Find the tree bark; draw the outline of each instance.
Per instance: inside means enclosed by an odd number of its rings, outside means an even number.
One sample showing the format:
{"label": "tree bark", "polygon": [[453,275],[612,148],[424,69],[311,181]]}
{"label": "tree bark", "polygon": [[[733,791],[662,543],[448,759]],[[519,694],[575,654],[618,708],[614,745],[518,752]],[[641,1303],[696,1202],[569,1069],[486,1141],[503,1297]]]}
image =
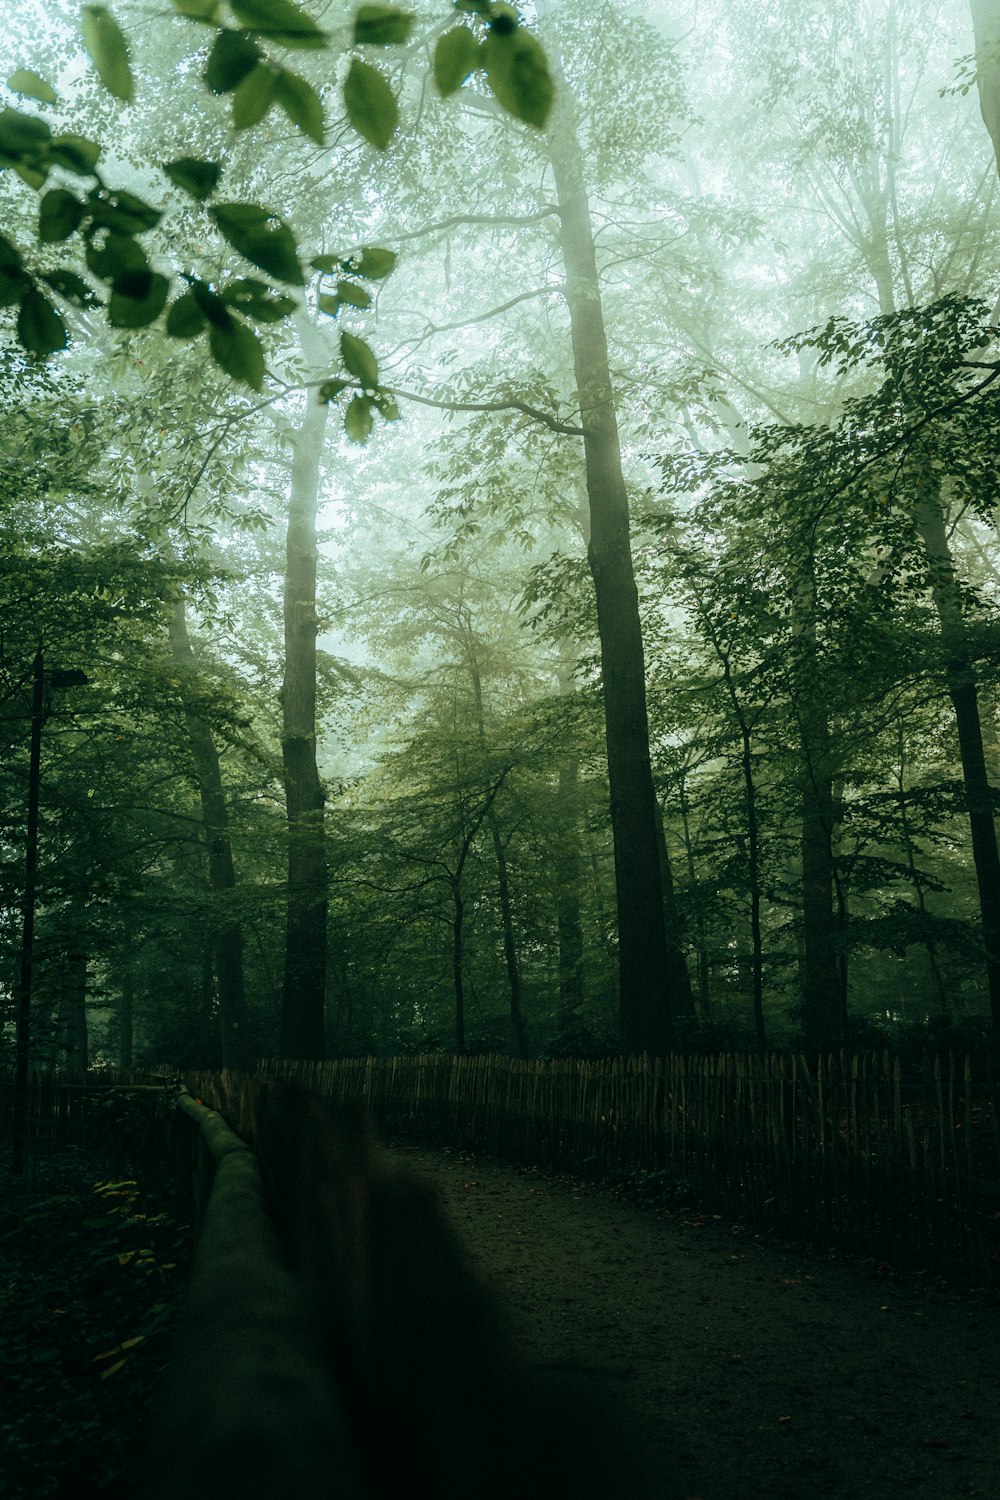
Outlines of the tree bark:
{"label": "tree bark", "polygon": [[954,711],[980,904],[987,982],[995,1049],[1000,1049],[1000,864],[993,811],[993,796],[987,773],[975,669],[969,652],[961,595],[946,530],[944,514],[935,481],[926,482],[918,498],[915,520],[929,562],[932,597],[939,619],[944,656],[945,685]]}
{"label": "tree bark", "polygon": [[[526,1030],[523,1017],[521,973],[514,930],[511,894],[506,855],[494,804],[490,804],[487,819],[497,869],[498,891],[500,902],[503,946],[508,977],[510,1017],[518,1056],[524,1060],[529,1056]],[[485,744],[485,718],[481,675],[470,641],[468,646],[475,707],[480,742]]]}
{"label": "tree bark", "polygon": [[466,1051],[464,977],[463,967],[464,957],[464,899],[460,890],[460,876],[452,885],[452,961],[456,1043],[456,1054],[462,1056]]}
{"label": "tree bark", "polygon": [[834,793],[829,719],[815,637],[815,591],[810,581],[803,581],[797,615],[799,656],[795,669],[795,693],[801,749],[801,823],[804,1029],[807,1046],[823,1048],[836,1046],[842,1038],[841,980],[838,963],[837,924],[834,907],[835,873],[833,846]]}
{"label": "tree bark", "polygon": [[600,641],[618,918],[620,1033],[625,1052],[664,1052],[673,1038],[672,1009],[682,998],[671,984],[671,969],[687,972],[683,957],[671,967],[664,918],[658,826],[659,816],[650,763],[643,642],[631,551],[629,517],[591,221],[571,98],[565,87],[560,93],[549,135],[549,152],[557,196],[577,390],[580,402],[590,519],[588,558],[594,583]]}
{"label": "tree bark", "polygon": [[317,568],[316,525],[323,444],[328,408],[311,400],[294,439],[287,534],[284,597],[284,673],[281,695],[283,716],[282,749],[288,832],[288,877],[286,942],[280,1044],[283,1056],[319,1059],[324,1050],[327,920],[327,869],[324,818],[324,792],[318,771],[316,706]]}
{"label": "tree bark", "polygon": [[188,633],[184,600],[174,602],[169,624],[169,639],[173,658],[181,677],[185,720],[199,790],[211,888],[223,909],[222,919],[214,924],[212,947],[218,994],[222,1065],[234,1069],[247,1068],[251,1061],[245,1023],[245,1002],[242,929],[238,921],[224,914],[224,907],[237,885],[228,822],[228,812],[218,753],[209,723],[191,706],[190,683],[198,669]]}
{"label": "tree bark", "polygon": [[976,52],[976,68],[981,114],[993,144],[999,173],[1000,169],[1000,0],[971,0],[971,11]]}
{"label": "tree bark", "polygon": [[558,776],[555,887],[557,915],[560,1030],[571,1029],[579,1015],[583,999],[583,940],[580,893],[581,869],[578,821],[578,761],[574,755],[560,762]]}
{"label": "tree bark", "polygon": [[76,940],[71,946],[61,965],[57,1052],[61,1057],[61,1069],[68,1073],[85,1073],[89,1065],[88,1030],[86,1008],[87,986],[87,954]]}

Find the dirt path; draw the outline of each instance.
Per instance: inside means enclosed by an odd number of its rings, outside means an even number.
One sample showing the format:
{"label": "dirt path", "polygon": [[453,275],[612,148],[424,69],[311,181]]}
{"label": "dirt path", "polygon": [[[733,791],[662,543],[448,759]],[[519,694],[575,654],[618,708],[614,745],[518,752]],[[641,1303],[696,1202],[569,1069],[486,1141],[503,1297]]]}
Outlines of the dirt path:
{"label": "dirt path", "polygon": [[488,1276],[505,1291],[530,1358],[577,1362],[626,1395],[627,1405],[653,1444],[663,1476],[662,1493],[694,1500],[740,1500],[744,1497],[892,1497],[919,1493],[931,1500],[1000,1496],[1000,1297],[880,1274],[866,1265],[836,1263],[819,1252],[782,1247],[705,1215],[652,1210],[566,1181],[459,1153],[403,1146],[396,1150],[418,1173],[435,1180],[472,1252]]}

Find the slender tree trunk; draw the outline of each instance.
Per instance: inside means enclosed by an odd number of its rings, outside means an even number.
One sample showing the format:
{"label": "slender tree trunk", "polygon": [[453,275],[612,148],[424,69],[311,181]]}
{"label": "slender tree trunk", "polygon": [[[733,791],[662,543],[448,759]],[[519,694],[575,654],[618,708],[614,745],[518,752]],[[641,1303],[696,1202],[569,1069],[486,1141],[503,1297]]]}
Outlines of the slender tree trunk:
{"label": "slender tree trunk", "polygon": [[126,917],[124,932],[125,959],[118,1005],[118,1066],[123,1069],[131,1069],[133,1065],[134,1047],[134,1010],[135,992],[134,935],[130,923]]}
{"label": "slender tree trunk", "polygon": [[[906,778],[906,749],[903,727],[900,723],[897,738],[897,780],[901,838],[908,868],[918,907],[925,920],[929,917],[924,889],[924,881],[917,867],[915,845],[908,812]],[[946,989],[938,960],[937,947],[929,928],[923,940],[941,1011],[946,1013],[950,1008]]]}
{"label": "slender tree trunk", "polygon": [[993,812],[992,792],[987,775],[976,676],[968,646],[960,589],[946,531],[944,515],[935,481],[926,482],[917,500],[916,523],[929,562],[932,596],[939,619],[944,656],[945,683],[955,717],[981,912],[987,981],[995,1049],[1000,1049],[1000,863]]}
{"label": "slender tree trunk", "polygon": [[[487,821],[496,863],[501,914],[502,935],[509,990],[509,1007],[517,1054],[521,1059],[529,1056],[522,1004],[522,980],[514,930],[513,913],[506,855],[494,804],[490,803],[487,815]],[[485,718],[481,676],[470,642],[468,649],[479,738],[481,743],[485,743]]]}
{"label": "slender tree trunk", "polygon": [[463,967],[464,957],[464,901],[458,881],[452,885],[452,954],[453,988],[455,1011],[456,1054],[460,1056],[464,1055],[466,1051],[464,979]]}
{"label": "slender tree trunk", "polygon": [[796,694],[801,750],[801,822],[804,1019],[807,1045],[822,1048],[838,1045],[842,1035],[842,1005],[834,906],[835,870],[833,847],[834,794],[829,721],[815,636],[815,594],[810,584],[803,584],[799,616],[799,658],[796,670]]}
{"label": "slender tree trunk", "polygon": [[185,720],[199,791],[208,860],[210,886],[224,913],[213,929],[213,955],[218,993],[222,1065],[236,1070],[248,1067],[251,1061],[245,1024],[245,1000],[242,928],[237,920],[225,915],[225,906],[237,884],[229,830],[228,813],[218,753],[209,723],[191,705],[191,686],[198,668],[188,633],[184,600],[178,600],[173,604],[169,626],[171,652],[182,680]]}
{"label": "slender tree trunk", "polygon": [[33,661],[26,842],[20,956],[16,1000],[15,1078],[12,1127],[12,1172],[17,1175],[24,1171],[27,1137],[27,1110],[31,1037],[31,1010],[34,963],[34,942],[39,844],[42,728],[45,714],[44,653],[40,643]]}
{"label": "slender tree trunk", "polygon": [[294,441],[287,536],[284,596],[284,674],[281,695],[283,714],[282,747],[288,830],[288,880],[286,943],[280,1043],[283,1056],[314,1058],[323,1056],[326,976],[327,872],[324,820],[324,793],[318,772],[316,704],[317,570],[316,526],[323,441],[328,408],[310,401]]}
{"label": "slender tree trunk", "polygon": [[694,1019],[694,999],[687,962],[676,938],[679,928],[672,865],[667,844],[663,813],[657,800],[657,826],[664,927],[667,940],[667,971],[668,990],[672,998],[672,1018],[690,1020]]}
{"label": "slender tree trunk", "polygon": [[61,976],[57,1050],[61,1057],[62,1070],[69,1073],[84,1073],[89,1065],[88,1029],[86,1008],[87,990],[87,956],[78,942],[74,942],[64,958]]}
{"label": "slender tree trunk", "polygon": [[[704,915],[700,901],[694,896],[694,922],[698,1007],[702,1020],[709,1020],[711,1013],[710,976],[707,936]],[[696,892],[698,880],[690,822],[690,807],[687,795],[685,773],[681,774],[678,799],[685,856],[685,863],[689,887],[692,893]]]}
{"label": "slender tree trunk", "polygon": [[664,924],[658,809],[651,772],[643,645],[631,551],[629,518],[591,221],[571,97],[565,87],[560,92],[549,137],[550,158],[557,195],[575,371],[582,423],[590,520],[589,563],[594,582],[600,640],[611,814],[615,860],[619,948],[619,989],[621,1044],[626,1052],[664,1052],[671,1044],[673,1007],[684,999],[670,986],[685,966],[682,954],[671,964]]}
{"label": "slender tree trunk", "polygon": [[579,1015],[583,999],[583,938],[580,893],[581,869],[578,817],[578,761],[574,755],[560,762],[558,774],[555,888],[557,916],[559,982],[559,1029],[565,1030],[572,1026]]}

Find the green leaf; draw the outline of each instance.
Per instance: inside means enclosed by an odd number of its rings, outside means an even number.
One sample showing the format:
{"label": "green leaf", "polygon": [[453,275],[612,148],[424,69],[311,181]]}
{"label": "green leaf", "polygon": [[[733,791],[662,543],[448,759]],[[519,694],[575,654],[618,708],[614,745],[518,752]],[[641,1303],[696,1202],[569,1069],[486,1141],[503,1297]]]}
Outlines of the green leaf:
{"label": "green leaf", "polygon": [[277,292],[269,285],[253,278],[239,278],[228,285],[221,293],[221,299],[227,305],[235,308],[249,318],[262,323],[275,323],[281,321],[295,311],[299,304],[294,298]]}
{"label": "green leaf", "polygon": [[326,45],[326,35],[307,14],[289,0],[230,0],[231,9],[247,30],[280,45],[292,48],[323,49]]}
{"label": "green leaf", "polygon": [[284,282],[302,286],[304,278],[298,259],[296,242],[290,229],[280,218],[257,205],[245,203],[219,204],[210,210],[222,234],[235,249],[253,264]]}
{"label": "green leaf", "polygon": [[31,284],[24,272],[16,268],[0,266],[0,310],[20,303]]}
{"label": "green leaf", "polygon": [[277,75],[273,67],[266,63],[258,63],[243,79],[232,94],[232,120],[234,129],[238,131],[251,127],[263,119],[274,100],[277,84]]}
{"label": "green leaf", "polygon": [[17,321],[17,335],[20,343],[28,352],[43,358],[68,346],[68,336],[66,326],[56,309],[42,293],[33,288],[27,292],[22,300]]}
{"label": "green leaf", "polygon": [[163,217],[162,211],[151,206],[134,194],[121,189],[110,192],[102,188],[94,188],[88,194],[87,201],[95,226],[105,226],[117,234],[132,235],[153,229]]}
{"label": "green leaf", "polygon": [[226,329],[217,326],[210,329],[209,342],[212,355],[218,365],[233,378],[249,385],[256,390],[261,390],[265,369],[263,350],[258,338],[247,326],[232,319],[230,328]]}
{"label": "green leaf", "polygon": [[245,32],[226,29],[219,32],[210,52],[203,77],[208,88],[217,95],[231,92],[257,64],[263,55],[260,49]]}
{"label": "green leaf", "polygon": [[77,134],[71,133],[63,133],[52,138],[49,150],[50,159],[55,163],[80,176],[93,176],[101,149],[97,143]]}
{"label": "green leaf", "polygon": [[456,92],[480,63],[480,45],[470,28],[460,24],[440,36],[435,49],[433,66],[436,88],[442,96],[447,97]]}
{"label": "green leaf", "polygon": [[11,272],[21,268],[23,264],[23,257],[20,251],[9,237],[0,232],[0,270]]}
{"label": "green leaf", "polygon": [[318,301],[320,311],[335,316],[343,304],[362,310],[370,309],[373,300],[368,292],[354,283],[344,280],[339,280],[336,294],[321,294]]}
{"label": "green leaf", "polygon": [[76,231],[82,221],[85,212],[84,205],[69,191],[62,189],[52,189],[44,194],[39,203],[39,214],[38,237],[43,243],[52,243],[66,239]]}
{"label": "green leaf", "polygon": [[49,171],[47,166],[30,165],[23,160],[14,163],[14,171],[26,184],[34,190],[40,190],[47,180]]}
{"label": "green leaf", "polygon": [[342,268],[342,262],[339,257],[332,255],[320,255],[310,260],[310,265],[313,269],[325,273],[333,273]]}
{"label": "green leaf", "polygon": [[373,246],[364,246],[356,266],[352,265],[357,273],[369,279],[381,279],[387,276],[394,270],[398,258],[396,252],[385,248]]}
{"label": "green leaf", "polygon": [[190,19],[209,23],[214,22],[219,6],[219,0],[172,0],[175,9],[184,16]]}
{"label": "green leaf", "polygon": [[220,296],[215,293],[204,283],[197,280],[191,280],[191,291],[204,318],[214,327],[227,331],[236,326],[236,321],[223,302]]}
{"label": "green leaf", "polygon": [[45,120],[10,109],[4,109],[0,114],[0,152],[15,159],[24,154],[31,156],[36,155],[40,149],[47,146],[51,138],[51,131]]}
{"label": "green leaf", "polygon": [[149,273],[149,263],[142,246],[131,236],[115,233],[108,233],[101,242],[93,238],[86,247],[85,258],[88,269],[101,280],[119,282],[126,277],[139,278]]}
{"label": "green leaf", "polygon": [[56,92],[46,80],[33,70],[25,68],[18,68],[7,78],[7,86],[13,91],[47,104],[55,104],[57,100]]}
{"label": "green leaf", "polygon": [[372,409],[373,405],[371,398],[357,394],[349,403],[344,417],[344,430],[353,441],[361,444],[365,443],[372,429],[373,423]]}
{"label": "green leaf", "polygon": [[398,122],[398,105],[387,80],[376,68],[355,58],[352,62],[343,88],[344,101],[349,121],[355,130],[371,144],[381,150],[387,149]]}
{"label": "green leaf", "polygon": [[94,64],[103,85],[113,96],[125,102],[131,102],[134,96],[134,87],[129,64],[128,52],[123,33],[114,18],[104,6],[84,5],[82,17],[82,28],[84,45]]}
{"label": "green leaf", "polygon": [[505,110],[522,121],[538,128],[544,127],[551,109],[554,89],[542,47],[534,36],[521,27],[508,31],[491,29],[482,47],[483,64],[494,95]]}
{"label": "green leaf", "polygon": [[163,170],[173,184],[188,193],[198,201],[206,201],[214,192],[222,175],[222,167],[220,163],[203,160],[191,157],[183,157],[163,165]]}
{"label": "green leaf", "polygon": [[353,40],[355,45],[374,45],[383,46],[406,43],[413,24],[413,16],[392,6],[380,5],[361,5],[355,15]]}
{"label": "green leaf", "polygon": [[40,273],[40,279],[65,299],[74,305],[84,308],[91,308],[101,305],[92,290],[82,278],[73,271],[61,267],[50,272]]}
{"label": "green leaf", "polygon": [[376,393],[373,399],[374,403],[384,420],[391,422],[400,420],[401,414],[395,398],[391,393],[380,389]]}
{"label": "green leaf", "polygon": [[205,320],[193,291],[188,291],[174,301],[168,312],[165,327],[168,336],[182,339],[194,337],[201,333],[205,325]]}
{"label": "green leaf", "polygon": [[378,367],[376,359],[368,344],[363,340],[345,331],[341,336],[341,354],[346,370],[366,389],[372,389],[378,385]]}
{"label": "green leaf", "polygon": [[318,397],[320,404],[326,405],[350,385],[350,382],[338,378],[334,378],[324,382],[319,388]]}
{"label": "green leaf", "polygon": [[319,94],[305,79],[287,70],[281,70],[278,76],[275,97],[289,119],[305,136],[321,146],[325,141],[325,126],[323,106]]}
{"label": "green leaf", "polygon": [[[122,328],[135,328],[147,326],[157,318],[166,304],[169,287],[167,278],[155,272],[146,277],[145,289],[140,295],[130,294],[129,290],[113,287],[107,310],[107,320],[110,326]],[[138,284],[134,291],[141,292]]]}

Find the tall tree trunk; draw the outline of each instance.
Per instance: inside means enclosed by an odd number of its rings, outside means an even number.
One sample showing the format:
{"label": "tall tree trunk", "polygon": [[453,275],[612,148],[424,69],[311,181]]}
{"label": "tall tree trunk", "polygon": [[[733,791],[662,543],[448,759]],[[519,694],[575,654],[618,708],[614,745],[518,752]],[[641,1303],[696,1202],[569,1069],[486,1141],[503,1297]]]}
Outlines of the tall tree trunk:
{"label": "tall tree trunk", "polygon": [[[525,1060],[529,1055],[526,1030],[523,1017],[521,973],[514,930],[512,903],[506,853],[494,804],[490,803],[487,819],[497,869],[498,891],[500,902],[503,946],[508,979],[510,1016],[518,1056]],[[485,718],[481,676],[471,641],[467,645],[480,743],[485,743]]]}
{"label": "tall tree trunk", "polygon": [[[701,1018],[708,1021],[711,1014],[710,973],[705,920],[701,903],[695,898],[694,922],[698,1005]],[[696,891],[698,880],[690,822],[690,806],[688,801],[685,776],[682,770],[678,799],[685,856],[685,863],[689,888],[692,893]]]}
{"label": "tall tree trunk", "polygon": [[684,999],[675,989],[681,968],[687,974],[682,954],[671,964],[664,922],[657,805],[651,772],[642,634],[630,542],[629,516],[589,207],[571,96],[566,88],[561,89],[549,136],[550,158],[557,195],[575,371],[581,411],[590,520],[589,563],[594,582],[601,653],[611,817],[615,859],[619,949],[620,1042],[626,1052],[667,1051],[673,1037],[672,1008]]}
{"label": "tall tree trunk", "polygon": [[[897,736],[897,780],[901,838],[911,881],[920,913],[925,920],[929,917],[924,888],[925,882],[917,867],[915,843],[911,827],[907,802],[906,769],[906,747],[903,725],[899,724]],[[950,1009],[946,989],[938,960],[937,947],[929,927],[925,931],[924,943],[940,1009],[943,1014]]]}
{"label": "tall tree trunk", "polygon": [[554,875],[557,918],[560,1030],[574,1028],[583,1002],[583,938],[580,895],[581,867],[578,816],[578,760],[574,754],[562,760],[559,766],[556,813],[557,827],[555,846],[556,864]]}
{"label": "tall tree trunk", "polygon": [[993,144],[999,172],[1000,168],[1000,0],[970,0],[976,53],[976,71],[981,113]]}
{"label": "tall tree trunk", "polygon": [[829,719],[815,637],[815,591],[811,583],[803,580],[798,611],[799,657],[795,671],[795,689],[801,751],[801,822],[804,1028],[807,1045],[822,1048],[838,1045],[842,1036],[841,982],[838,962],[837,925],[834,907],[835,869],[833,846],[834,795]]}
{"label": "tall tree trunk", "polygon": [[237,885],[228,822],[228,813],[218,753],[209,723],[191,705],[191,687],[198,668],[188,633],[184,600],[174,602],[169,623],[169,639],[173,657],[181,678],[185,721],[198,784],[207,851],[210,886],[223,911],[222,919],[213,925],[213,956],[218,992],[222,1065],[236,1070],[248,1067],[251,1061],[245,1023],[245,1001],[242,928],[237,920],[225,914],[225,907]]}
{"label": "tall tree trunk", "polygon": [[287,534],[284,597],[284,673],[281,696],[283,714],[282,749],[288,832],[288,877],[286,942],[280,1044],[284,1056],[316,1059],[323,1055],[324,1040],[327,921],[327,871],[324,819],[324,793],[318,772],[316,707],[317,567],[316,525],[322,452],[328,408],[310,400],[294,440]]}
{"label": "tall tree trunk", "polygon": [[994,1050],[1000,1050],[1000,863],[993,812],[992,792],[987,776],[976,675],[969,651],[960,589],[946,531],[944,515],[936,481],[927,480],[919,496],[914,520],[928,559],[933,600],[939,620],[943,648],[945,684],[955,717],[981,912],[987,983],[992,1021]]}
{"label": "tall tree trunk", "polygon": [[657,800],[657,828],[664,928],[667,946],[667,980],[671,1001],[672,1019],[694,1020],[694,999],[687,962],[677,939],[679,927],[672,864],[667,843],[663,812]]}
{"label": "tall tree trunk", "polygon": [[134,1047],[134,1011],[135,991],[134,934],[130,922],[126,917],[124,931],[125,960],[121,978],[121,987],[117,1009],[118,1029],[118,1066],[123,1069],[131,1069],[133,1065]]}
{"label": "tall tree trunk", "polygon": [[453,989],[455,1012],[456,1052],[460,1057],[466,1052],[464,977],[463,967],[464,957],[464,899],[461,891],[460,878],[452,883],[452,957]]}
{"label": "tall tree trunk", "polygon": [[61,1056],[61,1067],[67,1073],[84,1073],[89,1065],[89,1053],[86,1005],[87,991],[87,956],[77,939],[72,943],[61,964],[61,973],[57,1051]]}

